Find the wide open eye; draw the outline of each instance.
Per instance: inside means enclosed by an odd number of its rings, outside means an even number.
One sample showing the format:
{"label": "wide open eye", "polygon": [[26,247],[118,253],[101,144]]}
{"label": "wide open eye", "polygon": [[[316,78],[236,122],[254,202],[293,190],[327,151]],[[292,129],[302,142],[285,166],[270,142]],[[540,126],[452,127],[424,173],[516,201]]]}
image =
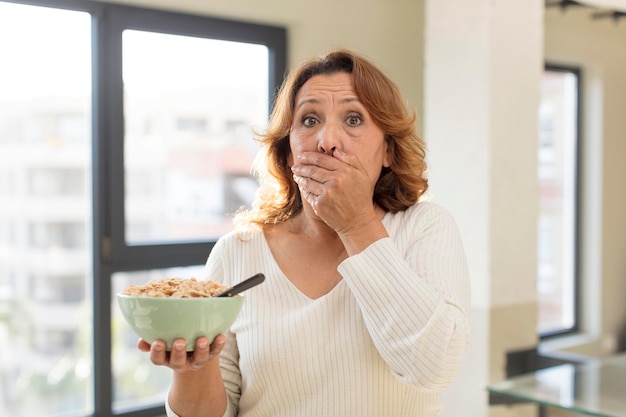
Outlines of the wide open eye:
{"label": "wide open eye", "polygon": [[316,118],[312,116],[304,116],[302,120],[302,124],[306,127],[311,127],[319,123],[319,120]]}
{"label": "wide open eye", "polygon": [[356,114],[351,114],[346,118],[346,122],[349,126],[354,127],[358,126],[362,123],[362,119],[360,115]]}

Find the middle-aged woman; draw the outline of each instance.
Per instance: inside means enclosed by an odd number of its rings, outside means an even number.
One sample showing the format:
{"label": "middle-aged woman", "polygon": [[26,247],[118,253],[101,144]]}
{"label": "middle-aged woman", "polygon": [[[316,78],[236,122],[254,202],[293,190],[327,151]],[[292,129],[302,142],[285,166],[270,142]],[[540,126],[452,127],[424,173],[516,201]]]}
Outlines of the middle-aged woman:
{"label": "middle-aged woman", "polygon": [[205,278],[230,285],[258,272],[266,274],[266,282],[248,291],[243,309],[229,332],[211,341],[199,337],[195,352],[186,355],[184,339],[175,342],[172,351],[167,353],[163,341],[139,342],[139,349],[150,353],[151,362],[172,368],[173,378],[166,404],[167,416],[194,417],[198,416],[282,417],[319,416],[388,417],[433,417],[443,409],[441,394],[455,376],[468,343],[469,280],[464,253],[456,225],[445,209],[422,198],[427,188],[424,142],[415,134],[414,117],[407,110],[395,85],[370,61],[350,51],[338,50],[303,64],[287,77],[277,97],[267,131],[258,138],[263,150],[258,168],[261,185],[252,209],[238,214],[236,230],[220,238],[208,257]]}

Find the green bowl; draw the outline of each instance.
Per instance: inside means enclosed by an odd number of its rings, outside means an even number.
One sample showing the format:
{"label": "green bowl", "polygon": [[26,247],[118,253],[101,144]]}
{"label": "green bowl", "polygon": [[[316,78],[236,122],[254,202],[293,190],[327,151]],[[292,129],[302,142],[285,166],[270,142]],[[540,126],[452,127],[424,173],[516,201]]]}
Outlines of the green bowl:
{"label": "green bowl", "polygon": [[217,335],[225,333],[230,327],[241,310],[244,300],[243,296],[223,297],[183,298],[152,297],[117,294],[118,305],[124,318],[137,335],[150,344],[158,339],[165,341],[167,345],[167,349],[171,351],[172,343],[175,339],[182,338],[187,341],[187,351],[193,351],[197,337],[206,336],[211,343]]}

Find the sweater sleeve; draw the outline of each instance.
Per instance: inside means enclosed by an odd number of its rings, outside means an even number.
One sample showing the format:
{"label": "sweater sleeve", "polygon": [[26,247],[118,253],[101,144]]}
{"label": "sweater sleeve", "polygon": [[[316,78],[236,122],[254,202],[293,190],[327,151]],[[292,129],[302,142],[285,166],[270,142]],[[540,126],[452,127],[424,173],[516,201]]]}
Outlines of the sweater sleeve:
{"label": "sweater sleeve", "polygon": [[428,204],[420,208],[414,208],[402,218],[402,224],[390,231],[390,237],[375,242],[362,252],[345,260],[339,267],[339,271],[348,284],[356,299],[373,342],[392,372],[402,381],[426,392],[440,391],[449,385],[454,378],[469,342],[469,279],[465,257],[457,227],[449,213],[437,205]]}

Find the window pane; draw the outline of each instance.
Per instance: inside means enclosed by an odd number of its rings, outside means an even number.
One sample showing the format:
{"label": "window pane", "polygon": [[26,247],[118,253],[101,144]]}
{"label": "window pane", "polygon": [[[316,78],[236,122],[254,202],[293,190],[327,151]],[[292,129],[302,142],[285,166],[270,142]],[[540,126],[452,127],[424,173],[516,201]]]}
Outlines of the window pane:
{"label": "window pane", "polygon": [[268,113],[268,51],[265,46],[131,30],[126,30],[123,35],[124,110],[125,126],[125,210],[126,242],[133,243],[214,239],[231,228],[231,214],[244,205],[250,205],[257,183],[250,175],[250,166],[257,149],[252,137],[252,129],[261,129],[266,122]]}
{"label": "window pane", "polygon": [[0,362],[0,416],[35,417],[85,415],[93,412],[91,288],[91,158],[90,113],[91,89],[90,46],[91,22],[89,14],[0,2],[0,169],[0,344],[3,353]]}
{"label": "window pane", "polygon": [[542,83],[542,97],[540,109],[540,138],[538,158],[538,173],[540,190],[538,236],[538,301],[539,305],[538,330],[540,334],[562,331],[572,329],[575,324],[575,297],[576,201],[577,139],[577,77],[575,73],[560,71],[545,71]]}
{"label": "window pane", "polygon": [[131,272],[117,273],[113,275],[111,307],[112,315],[112,361],[114,385],[113,396],[113,411],[119,413],[142,406],[152,406],[163,403],[171,380],[171,369],[164,367],[154,366],[150,361],[148,355],[138,350],[136,346],[138,337],[122,317],[115,295],[131,284],[143,284],[152,279],[159,279],[167,277],[189,278],[194,277],[200,279],[204,266],[198,266]]}

